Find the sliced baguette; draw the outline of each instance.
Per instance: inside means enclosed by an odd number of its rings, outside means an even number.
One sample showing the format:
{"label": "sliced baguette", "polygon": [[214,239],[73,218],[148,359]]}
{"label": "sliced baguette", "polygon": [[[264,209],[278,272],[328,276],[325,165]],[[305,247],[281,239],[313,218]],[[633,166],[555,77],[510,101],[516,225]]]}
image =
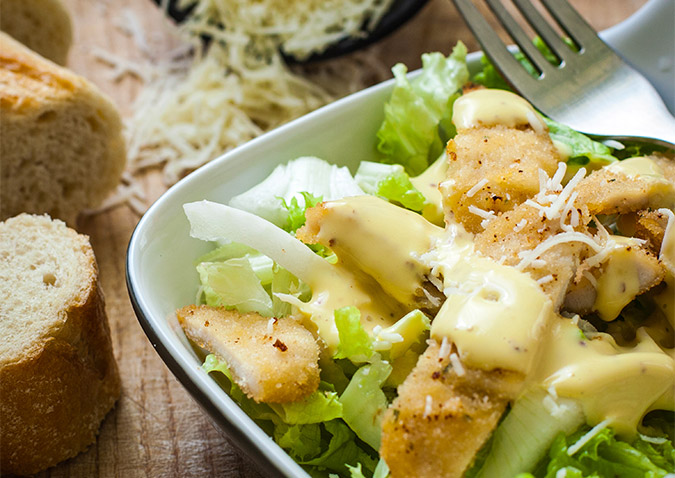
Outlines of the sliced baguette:
{"label": "sliced baguette", "polygon": [[77,215],[84,209],[96,207],[118,184],[125,162],[125,149],[120,116],[112,102],[87,80],[39,56],[4,33],[0,32],[0,153],[0,220],[25,212],[41,214],[45,213],[74,225]]}
{"label": "sliced baguette", "polygon": [[0,397],[0,472],[23,475],[35,473],[76,455],[94,442],[101,422],[120,394],[120,381],[114,358],[102,294],[98,284],[96,263],[88,238],[66,227],[63,222],[45,217],[24,214],[0,223]]}
{"label": "sliced baguette", "polygon": [[73,37],[71,18],[66,8],[60,0],[0,0],[0,29],[39,54],[58,64],[65,65]]}

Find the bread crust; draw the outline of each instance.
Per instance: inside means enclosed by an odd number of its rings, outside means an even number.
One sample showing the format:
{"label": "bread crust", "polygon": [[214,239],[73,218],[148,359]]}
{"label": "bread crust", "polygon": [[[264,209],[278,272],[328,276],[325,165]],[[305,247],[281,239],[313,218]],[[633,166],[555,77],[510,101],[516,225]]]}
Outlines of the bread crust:
{"label": "bread crust", "polygon": [[0,472],[21,475],[36,473],[78,454],[94,442],[101,422],[120,395],[120,381],[117,366],[114,359],[103,295],[97,279],[98,271],[91,247],[86,252],[90,263],[88,281],[81,286],[87,291],[82,300],[65,306],[62,316],[54,317],[54,325],[44,337],[22,350],[17,356],[0,365]]}
{"label": "bread crust", "polygon": [[60,0],[1,0],[0,5],[0,29],[44,57],[61,65],[66,65],[69,50],[73,41],[72,24],[69,12]]}

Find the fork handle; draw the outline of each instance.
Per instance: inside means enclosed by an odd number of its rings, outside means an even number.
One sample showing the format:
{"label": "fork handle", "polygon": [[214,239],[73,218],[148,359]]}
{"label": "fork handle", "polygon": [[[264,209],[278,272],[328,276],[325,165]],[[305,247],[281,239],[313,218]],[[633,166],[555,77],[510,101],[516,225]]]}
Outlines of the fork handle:
{"label": "fork handle", "polygon": [[623,74],[620,72],[607,78],[600,88],[579,92],[578,96],[560,108],[556,113],[555,119],[587,135],[604,139],[628,140],[654,143],[667,148],[675,149],[675,120],[652,85],[642,75],[636,75],[630,66],[623,65]]}

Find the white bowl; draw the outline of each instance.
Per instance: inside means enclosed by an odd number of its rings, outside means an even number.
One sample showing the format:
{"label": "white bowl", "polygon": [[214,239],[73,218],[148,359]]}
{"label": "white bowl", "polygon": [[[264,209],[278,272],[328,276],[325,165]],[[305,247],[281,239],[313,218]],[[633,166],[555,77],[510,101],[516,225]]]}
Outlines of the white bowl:
{"label": "white bowl", "polygon": [[[132,304],[143,329],[162,359],[182,384],[222,430],[265,472],[265,476],[310,477],[277,444],[256,425],[201,367],[201,362],[187,341],[176,321],[173,311],[195,301],[199,280],[194,264],[195,259],[209,250],[208,243],[189,237],[189,224],[182,210],[185,203],[205,199],[223,203],[263,180],[278,165],[301,156],[317,156],[335,164],[347,166],[354,172],[361,161],[375,159],[376,132],[383,120],[383,105],[392,92],[393,79],[340,100],[263,135],[235,149],[205,165],[176,184],[155,202],[139,222],[132,236],[127,253],[127,284]],[[478,67],[479,55],[471,54],[470,64]]]}
{"label": "white bowl", "polygon": [[[375,159],[375,135],[383,119],[383,104],[389,98],[393,85],[393,79],[340,100],[283,126],[229,152],[189,175],[164,194],[148,211],[139,222],[129,244],[127,259],[127,283],[132,303],[141,325],[155,348],[171,371],[220,428],[263,470],[266,476],[309,477],[307,473],[298,465],[255,424],[201,368],[201,362],[190,346],[175,320],[174,310],[194,302],[199,282],[193,261],[210,248],[206,243],[189,237],[189,225],[182,208],[185,203],[205,199],[225,203],[233,196],[248,189],[262,180],[278,165],[300,156],[317,156],[335,164],[348,166],[354,172],[360,161]],[[627,36],[627,28],[607,32],[605,40],[616,43],[616,33]],[[480,54],[469,54],[468,62],[471,70],[478,70]]]}

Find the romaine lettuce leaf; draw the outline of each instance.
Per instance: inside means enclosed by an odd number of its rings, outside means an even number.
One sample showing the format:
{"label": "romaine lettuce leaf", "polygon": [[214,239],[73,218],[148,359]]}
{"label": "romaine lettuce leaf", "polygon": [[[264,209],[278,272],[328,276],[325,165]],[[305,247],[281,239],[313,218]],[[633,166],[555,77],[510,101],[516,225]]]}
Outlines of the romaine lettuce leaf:
{"label": "romaine lettuce leaf", "polygon": [[264,316],[269,317],[273,315],[273,303],[271,297],[263,287],[260,280],[252,268],[248,258],[243,257],[229,259],[223,262],[201,262],[197,267],[204,294],[206,305],[232,307],[243,313],[250,312],[256,312]]}
{"label": "romaine lettuce leaf", "polygon": [[612,149],[603,144],[593,140],[569,127],[544,117],[544,119],[548,127],[551,139],[560,149],[564,150],[567,157],[568,166],[575,166],[573,174],[582,166],[586,166],[588,164],[591,169],[596,169],[610,163],[617,161],[616,157],[612,155]]}
{"label": "romaine lettuce leaf", "polygon": [[366,193],[384,198],[389,201],[397,203],[408,209],[421,212],[427,202],[423,194],[417,190],[410,180],[410,178],[401,165],[395,163],[390,165],[366,161],[362,161],[355,175],[355,179],[357,183]]}
{"label": "romaine lettuce leaf", "polygon": [[376,358],[370,363],[359,368],[352,377],[349,384],[338,400],[343,404],[343,419],[358,436],[377,451],[380,445],[382,417],[388,405],[388,400],[381,388],[392,370],[391,364]]}
{"label": "romaine lettuce leaf", "polygon": [[330,435],[328,445],[323,453],[317,457],[309,460],[299,461],[300,464],[313,466],[338,472],[348,476],[349,471],[348,466],[356,466],[359,464],[368,471],[368,476],[372,475],[377,463],[377,459],[375,458],[363,448],[359,446],[354,434],[345,423],[340,420],[333,420],[323,424],[326,430]]}
{"label": "romaine lettuce leaf", "polygon": [[286,210],[288,215],[285,222],[288,224],[285,229],[292,233],[304,225],[306,221],[305,212],[308,208],[315,206],[323,200],[323,196],[317,196],[305,191],[300,191],[298,194],[303,198],[302,205],[298,201],[298,197],[295,196],[291,198],[288,204],[283,197],[277,198],[282,202],[282,207]]}
{"label": "romaine lettuce leaf", "polygon": [[270,408],[276,412],[284,423],[292,425],[318,423],[329,421],[342,416],[343,408],[342,403],[338,400],[338,396],[329,384],[322,384],[321,388],[302,401],[278,404],[270,404]]}
{"label": "romaine lettuce leaf", "polygon": [[243,392],[233,381],[227,364],[212,353],[206,357],[202,367],[207,373],[219,372],[225,380],[217,380],[231,398],[277,442],[295,460],[302,465],[314,476],[327,476],[326,470],[339,473],[343,476],[349,476],[347,465],[357,466],[360,462],[367,476],[371,476],[377,464],[376,453],[356,437],[353,431],[337,416],[342,409],[342,405],[337,399],[331,385],[322,382],[319,390],[308,399],[297,403],[270,405],[256,402],[246,396]]}
{"label": "romaine lettuce leaf", "polygon": [[555,478],[564,473],[568,473],[562,476],[595,477],[638,478],[661,478],[675,472],[675,458],[671,441],[663,437],[659,445],[646,441],[643,437],[639,437],[631,444],[617,439],[610,428],[604,428],[587,442],[575,453],[570,454],[569,449],[573,445],[589,431],[585,428],[567,437],[561,434],[555,440],[549,452],[549,459],[544,472],[534,474],[548,478]]}
{"label": "romaine lettuce leaf", "polygon": [[283,198],[286,204],[291,205],[294,197],[298,206],[305,207],[305,198],[300,192],[310,193],[313,197],[321,197],[325,200],[332,200],[344,197],[363,194],[347,168],[334,165],[315,157],[301,157],[276,167],[268,177],[260,183],[247,191],[232,198],[229,205],[255,214],[286,230],[290,228],[288,210],[284,207],[279,198]]}
{"label": "romaine lettuce leaf", "polygon": [[351,306],[338,309],[334,311],[334,317],[340,341],[334,359],[348,359],[354,363],[362,363],[368,361],[374,353],[372,337],[366,332],[361,323],[361,317],[360,312],[356,307]]}
{"label": "romaine lettuce leaf", "polygon": [[196,259],[194,263],[195,266],[203,262],[221,262],[233,258],[242,257],[253,254],[259,254],[255,250],[243,244],[235,242],[228,242],[219,246]]}
{"label": "romaine lettuce leaf", "polygon": [[450,121],[452,114],[452,104],[459,95],[459,91],[469,78],[466,60],[467,48],[460,42],[455,46],[451,55],[446,58],[440,53],[431,53],[422,55],[423,68],[421,74],[413,80],[408,79],[406,65],[398,64],[392,69],[395,79],[395,86],[390,99],[385,105],[385,119],[377,134],[377,148],[384,155],[383,162],[403,165],[409,175],[417,175],[426,169],[442,152],[446,142],[455,133]]}

